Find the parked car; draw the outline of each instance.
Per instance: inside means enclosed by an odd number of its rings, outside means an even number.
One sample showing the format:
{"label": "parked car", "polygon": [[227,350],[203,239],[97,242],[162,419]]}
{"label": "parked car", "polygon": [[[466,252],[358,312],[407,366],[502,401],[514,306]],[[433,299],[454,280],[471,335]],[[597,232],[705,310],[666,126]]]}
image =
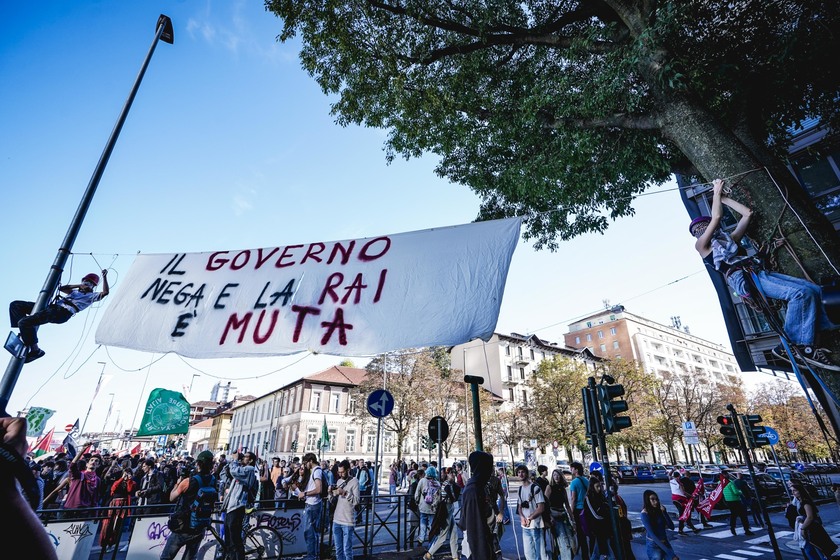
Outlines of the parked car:
{"label": "parked car", "polygon": [[635,470],[636,480],[640,482],[650,482],[654,481],[654,476],[652,468],[646,464],[640,464],[635,466]]}
{"label": "parked car", "polygon": [[636,473],[634,467],[630,465],[618,465],[616,468],[616,475],[620,483],[624,484],[636,481]]}
{"label": "parked car", "polygon": [[665,465],[659,464],[651,464],[651,470],[653,475],[654,481],[659,482],[664,481],[668,481],[668,470]]}
{"label": "parked car", "polygon": [[788,467],[768,467],[765,473],[787,485],[788,481],[800,484],[810,496],[814,500],[819,498],[819,489],[810,481],[808,477],[797,471],[793,471]]}

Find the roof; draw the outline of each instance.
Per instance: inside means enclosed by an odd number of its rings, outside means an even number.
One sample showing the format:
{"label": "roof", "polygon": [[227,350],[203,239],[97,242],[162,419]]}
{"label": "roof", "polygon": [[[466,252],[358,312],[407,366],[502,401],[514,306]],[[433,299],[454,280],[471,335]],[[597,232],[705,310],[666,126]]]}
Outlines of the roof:
{"label": "roof", "polygon": [[582,356],[583,358],[598,361],[602,359],[593,354],[588,348],[577,349],[572,347],[551,342],[546,342],[540,339],[535,335],[522,335],[517,333],[513,333],[506,335],[496,333],[500,340],[509,340],[530,345],[537,348],[542,348],[546,350],[563,354],[572,357]]}
{"label": "roof", "polygon": [[354,386],[358,386],[363,382],[367,375],[367,371],[364,369],[339,366],[335,366],[309,376],[305,376],[303,380],[321,383]]}

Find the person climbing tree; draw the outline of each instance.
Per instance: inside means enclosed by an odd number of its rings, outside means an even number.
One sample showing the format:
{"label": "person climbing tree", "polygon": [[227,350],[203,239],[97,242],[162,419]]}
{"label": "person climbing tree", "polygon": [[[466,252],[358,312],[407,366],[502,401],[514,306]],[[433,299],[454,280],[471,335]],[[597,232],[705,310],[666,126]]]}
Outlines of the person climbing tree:
{"label": "person climbing tree", "polygon": [[107,270],[102,270],[103,290],[96,293],[95,288],[99,285],[100,278],[97,274],[91,273],[84,276],[80,284],[71,284],[59,286],[58,290],[62,295],[57,297],[54,302],[48,305],[40,312],[32,313],[34,302],[17,300],[10,303],[9,307],[11,326],[19,328],[21,339],[25,347],[24,355],[26,364],[45,355],[45,351],[38,347],[37,327],[48,323],[61,324],[66,322],[72,317],[109,294],[109,286],[107,278]]}
{"label": "person climbing tree", "polygon": [[[796,360],[812,365],[834,371],[840,371],[840,367],[829,359],[827,351],[814,345],[818,331],[838,329],[838,325],[833,324],[828,317],[822,303],[821,287],[811,282],[769,270],[759,258],[748,255],[741,243],[745,239],[752,212],[749,207],[723,195],[724,181],[716,178],[713,182],[712,216],[701,216],[691,221],[688,231],[696,238],[695,247],[705,263],[723,274],[729,287],[746,301],[761,296],[750,292],[748,276],[752,275],[766,297],[784,301],[787,305],[782,335],[789,339]],[[740,215],[737,225],[730,235],[720,227],[724,205]],[[777,357],[789,361],[785,347],[781,343],[771,351]]]}

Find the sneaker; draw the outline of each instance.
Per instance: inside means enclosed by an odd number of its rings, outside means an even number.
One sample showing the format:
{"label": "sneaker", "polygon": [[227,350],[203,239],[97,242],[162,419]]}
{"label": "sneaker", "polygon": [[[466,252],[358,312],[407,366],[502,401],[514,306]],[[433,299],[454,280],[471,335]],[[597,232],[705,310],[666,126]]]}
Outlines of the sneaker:
{"label": "sneaker", "polygon": [[31,349],[27,354],[25,359],[25,363],[29,363],[42,357],[45,355],[45,351],[39,348],[39,349],[32,351]]}
{"label": "sneaker", "polygon": [[754,536],[754,533],[750,530],[745,530],[745,533],[743,533],[747,536]]}
{"label": "sneaker", "polygon": [[834,371],[840,371],[840,366],[832,362],[828,357],[828,351],[821,348],[816,348],[805,345],[798,345],[797,348],[806,362],[817,367]]}

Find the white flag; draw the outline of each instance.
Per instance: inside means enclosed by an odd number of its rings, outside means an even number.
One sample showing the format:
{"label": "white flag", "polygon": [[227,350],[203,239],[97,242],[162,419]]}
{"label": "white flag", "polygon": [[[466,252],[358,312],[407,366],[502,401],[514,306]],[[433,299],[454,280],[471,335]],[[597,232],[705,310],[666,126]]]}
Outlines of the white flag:
{"label": "white flag", "polygon": [[451,346],[478,338],[488,341],[496,326],[510,261],[519,238],[521,219],[513,218],[360,239],[332,242],[318,242],[257,249],[203,253],[139,255],[107,307],[96,333],[96,343],[152,352],[172,352],[193,358],[213,358],[284,355],[307,351],[347,356],[362,356],[413,347]]}

